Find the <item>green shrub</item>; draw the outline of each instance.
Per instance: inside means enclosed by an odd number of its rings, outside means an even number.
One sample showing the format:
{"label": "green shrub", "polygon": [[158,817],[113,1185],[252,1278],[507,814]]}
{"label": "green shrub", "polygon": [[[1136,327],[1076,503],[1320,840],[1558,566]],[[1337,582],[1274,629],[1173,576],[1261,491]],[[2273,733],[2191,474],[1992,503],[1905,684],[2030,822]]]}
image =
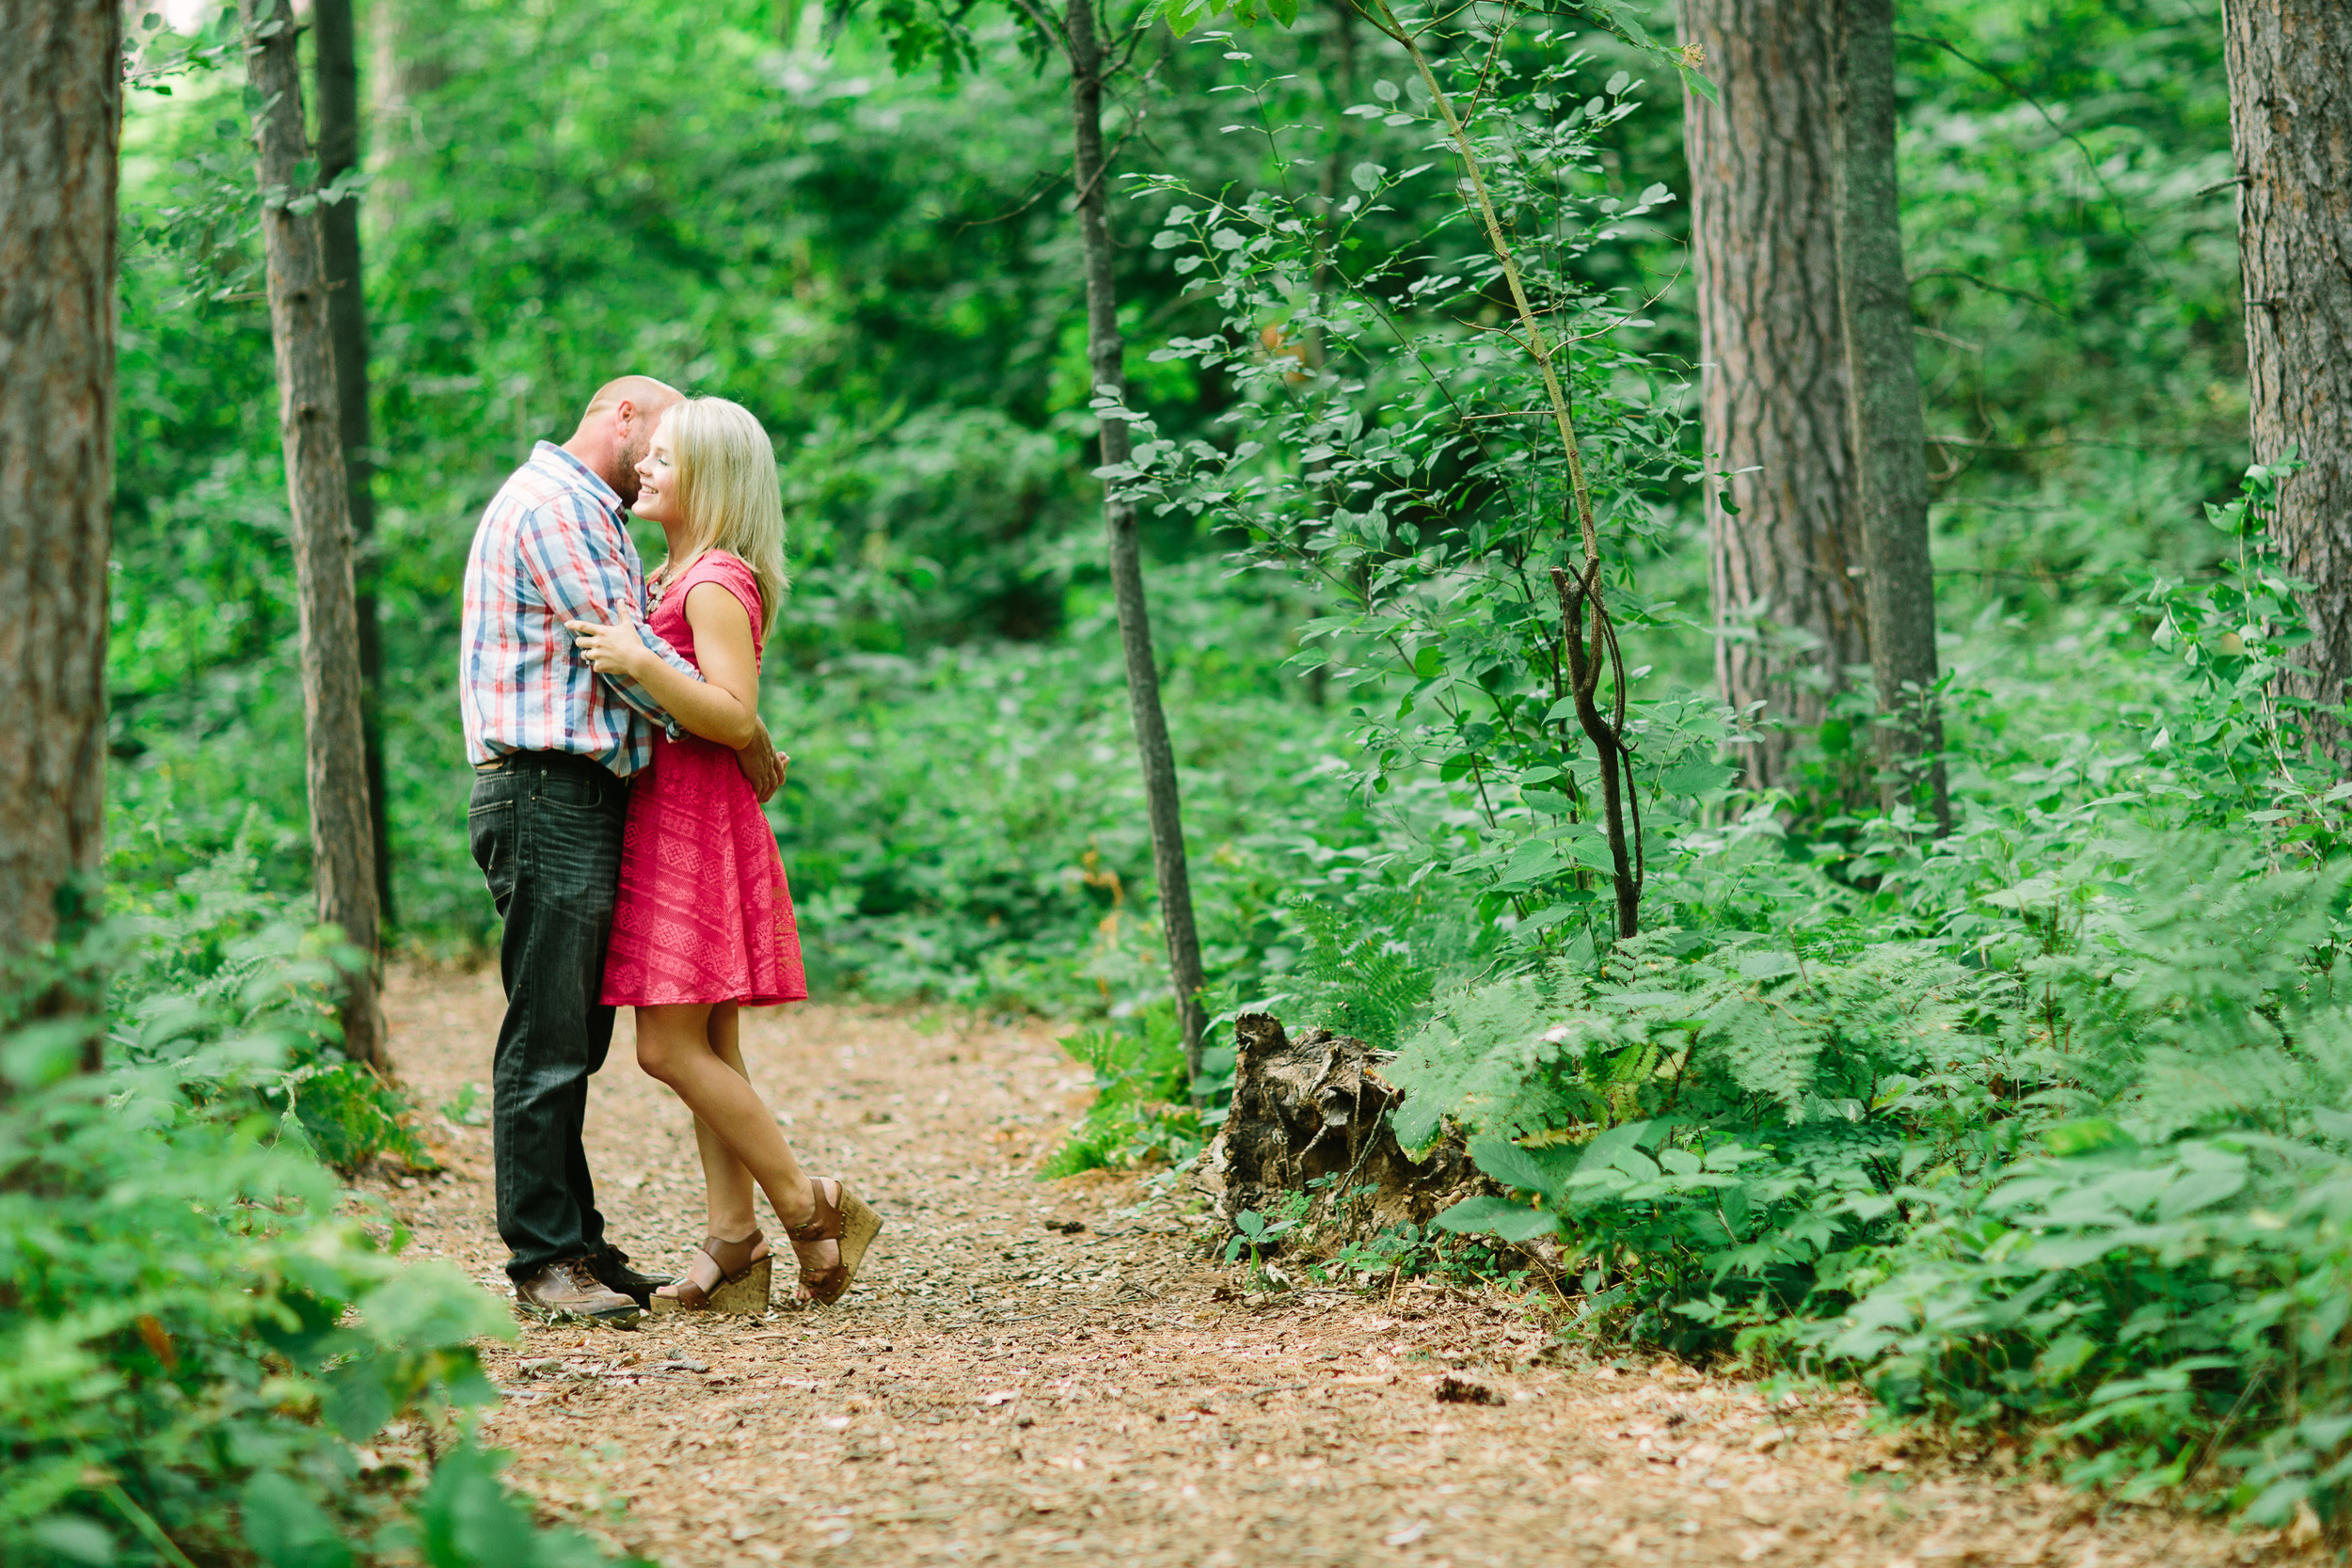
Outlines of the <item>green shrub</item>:
{"label": "green shrub", "polygon": [[[165,881],[119,889],[110,990],[110,1056],[119,1064],[170,1065],[187,1093],[199,1102],[249,1104],[276,1115],[287,1135],[339,1170],[350,1171],[381,1153],[421,1169],[433,1163],[408,1124],[409,1108],[394,1088],[370,1069],[342,1056],[333,988],[338,970],[361,960],[331,929],[308,926],[307,899],[273,893],[261,878],[250,818],[226,849],[210,857],[174,856],[191,863]],[[249,1040],[262,1030],[283,1058],[268,1071],[258,1071],[248,1051],[230,1043]]]}
{"label": "green shrub", "polygon": [[1615,1331],[1693,1353],[1721,1342],[1730,1327],[1836,1303],[1854,1250],[1884,1238],[1895,1206],[1873,1201],[1938,1132],[1951,1146],[1972,1137],[1998,1058],[1990,1038],[1959,1026],[1984,983],[1914,943],[1865,947],[1843,961],[1760,943],[1695,948],[1683,933],[1663,931],[1627,944],[1593,977],[1554,969],[1486,983],[1454,994],[1387,1070],[1409,1095],[1395,1122],[1408,1147],[1427,1143],[1449,1117],[1471,1133],[1471,1154],[1486,1175],[1534,1199],[1473,1198],[1438,1217],[1440,1227],[1522,1243],[1555,1234],[1585,1266],[1588,1312]]}
{"label": "green shrub", "polygon": [[2265,852],[2214,833],[2110,845],[2111,879],[2009,973],[1957,963],[1947,943],[1776,943],[1659,932],[1624,945],[1592,976],[1554,968],[1451,993],[1391,1069],[1411,1096],[1396,1116],[1401,1137],[1424,1140],[1448,1117],[1470,1131],[1472,1158],[1513,1196],[1470,1199],[1437,1219],[1441,1227],[1522,1243],[1553,1237],[1583,1271],[1586,1331],[1860,1373],[1894,1411],[1963,1426],[2010,1425],[2034,1434],[2081,1482],[2191,1490],[2278,1524],[2305,1505],[2336,1521],[2352,1468],[2352,1000],[2338,995],[2332,962],[2347,869],[2272,870]]}
{"label": "green shrub", "polygon": [[2285,1525],[2304,1503],[2339,1525],[2352,1464],[2352,1159],[2344,1151],[2352,1114],[2320,1110],[2335,1133],[2324,1140],[2245,1133],[2144,1146],[2112,1121],[2064,1123],[2046,1135],[2054,1153],[2010,1163],[1988,1184],[1928,1189],[1935,1217],[1896,1249],[1900,1268],[1836,1322],[1802,1336],[1837,1363],[1858,1368],[1889,1408],[1963,1426],[2029,1423],[2079,1483],[2119,1483],[2126,1497],[2181,1486],[2245,1510],[2255,1524]]}
{"label": "green shrub", "polygon": [[[114,1016],[110,1068],[97,1075],[75,1070],[99,1017],[19,1022],[0,1047],[0,1560],[39,1568],[192,1562],[333,1568],[393,1560],[444,1568],[602,1563],[605,1555],[581,1537],[543,1535],[491,1478],[496,1461],[461,1438],[444,1443],[427,1481],[428,1447],[362,1469],[358,1448],[397,1419],[429,1434],[496,1394],[478,1369],[472,1338],[515,1332],[505,1312],[449,1265],[397,1259],[398,1231],[346,1207],[347,1196],[313,1157],[292,1064],[313,1051],[322,961],[309,938],[241,969],[240,984],[139,997],[134,1017]],[[72,967],[87,973],[120,935],[103,931]],[[132,985],[160,961],[151,951],[123,966]]]}
{"label": "green shrub", "polygon": [[1152,1162],[1178,1163],[1198,1151],[1203,1141],[1200,1120],[1184,1100],[1187,1088],[1182,1036],[1172,1003],[1164,1002],[1083,1028],[1060,1042],[1071,1058],[1091,1070],[1097,1098],[1041,1169],[1041,1179],[1051,1180],[1092,1169],[1125,1169]]}

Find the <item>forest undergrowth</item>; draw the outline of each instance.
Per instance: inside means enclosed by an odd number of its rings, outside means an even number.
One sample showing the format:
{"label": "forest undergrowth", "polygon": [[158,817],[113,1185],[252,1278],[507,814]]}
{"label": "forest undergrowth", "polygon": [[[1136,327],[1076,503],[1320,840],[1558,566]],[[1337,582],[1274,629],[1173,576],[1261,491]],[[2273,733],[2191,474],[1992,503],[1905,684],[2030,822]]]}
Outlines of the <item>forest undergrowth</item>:
{"label": "forest undergrowth", "polygon": [[[575,1532],[542,1530],[498,1480],[504,1456],[471,1440],[469,1412],[499,1397],[478,1367],[476,1340],[514,1337],[507,1311],[455,1270],[399,1257],[405,1238],[386,1214],[355,1201],[340,1176],[373,1159],[429,1167],[401,1094],[337,1050],[334,976],[358,956],[254,889],[250,858],[236,854],[181,879],[173,909],[121,914],[87,929],[50,976],[20,976],[0,1026],[0,1068],[14,1089],[0,1110],[0,1230],[10,1242],[0,1268],[0,1407],[8,1412],[8,1465],[0,1479],[0,1558],[25,1563],[262,1562],[276,1568],[345,1568],[361,1561],[406,1561],[437,1568],[587,1568],[611,1555]],[[100,985],[95,1010],[63,1017],[22,1000]],[[103,1032],[103,1071],[85,1071],[93,1032]]]}

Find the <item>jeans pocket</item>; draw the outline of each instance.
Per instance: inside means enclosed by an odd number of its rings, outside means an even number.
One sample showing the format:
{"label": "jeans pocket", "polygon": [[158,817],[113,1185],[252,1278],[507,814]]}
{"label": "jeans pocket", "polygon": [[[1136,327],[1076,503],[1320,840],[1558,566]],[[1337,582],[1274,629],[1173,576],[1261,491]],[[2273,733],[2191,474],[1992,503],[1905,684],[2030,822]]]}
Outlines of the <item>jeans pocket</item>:
{"label": "jeans pocket", "polygon": [[[552,914],[584,922],[600,933],[609,927],[619,879],[625,818],[617,798],[586,806],[542,796],[530,803],[521,830],[529,844],[531,900],[545,904]],[[615,798],[621,793],[617,783],[606,788]]]}
{"label": "jeans pocket", "polygon": [[620,781],[568,771],[550,771],[541,776],[535,785],[532,797],[534,803],[573,811],[605,811],[623,798]]}
{"label": "jeans pocket", "polygon": [[470,851],[486,882],[499,912],[503,915],[516,887],[519,859],[516,802],[511,799],[477,802],[468,809],[468,829]]}

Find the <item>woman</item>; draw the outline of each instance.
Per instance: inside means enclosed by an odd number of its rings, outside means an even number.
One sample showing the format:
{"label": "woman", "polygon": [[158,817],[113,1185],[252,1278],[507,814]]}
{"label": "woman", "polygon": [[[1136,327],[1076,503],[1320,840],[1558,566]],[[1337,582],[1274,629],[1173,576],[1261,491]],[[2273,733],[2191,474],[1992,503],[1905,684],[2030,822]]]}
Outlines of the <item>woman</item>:
{"label": "woman", "polygon": [[592,668],[632,677],[654,693],[688,737],[658,740],[651,765],[633,782],[602,1002],[635,1006],[638,1062],[691,1107],[707,1185],[709,1231],[683,1276],[653,1293],[654,1311],[766,1309],[771,1253],[755,1222],[754,1182],[766,1193],[794,1249],[805,1295],[829,1306],[849,1288],[881,1220],[837,1180],[808,1179],[749,1079],[739,1046],[739,1010],[807,996],[786,878],[772,832],[733,754],[755,736],[760,651],[785,585],[779,485],[771,440],[748,410],[718,398],[697,398],[675,405],[663,419],[642,463],[635,515],[663,527],[669,556],[649,578],[650,629],[702,673],[699,682],[653,656],[633,628],[568,623]]}

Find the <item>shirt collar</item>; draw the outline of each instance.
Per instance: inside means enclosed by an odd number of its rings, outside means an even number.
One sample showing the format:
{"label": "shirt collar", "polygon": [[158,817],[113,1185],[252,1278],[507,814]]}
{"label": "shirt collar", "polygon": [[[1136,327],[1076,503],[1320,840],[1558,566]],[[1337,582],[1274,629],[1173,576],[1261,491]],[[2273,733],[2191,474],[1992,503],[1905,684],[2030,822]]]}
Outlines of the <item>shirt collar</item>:
{"label": "shirt collar", "polygon": [[534,445],[532,461],[550,467],[567,484],[587,490],[598,502],[616,514],[626,511],[626,504],[609,483],[575,455],[557,444],[543,440]]}

